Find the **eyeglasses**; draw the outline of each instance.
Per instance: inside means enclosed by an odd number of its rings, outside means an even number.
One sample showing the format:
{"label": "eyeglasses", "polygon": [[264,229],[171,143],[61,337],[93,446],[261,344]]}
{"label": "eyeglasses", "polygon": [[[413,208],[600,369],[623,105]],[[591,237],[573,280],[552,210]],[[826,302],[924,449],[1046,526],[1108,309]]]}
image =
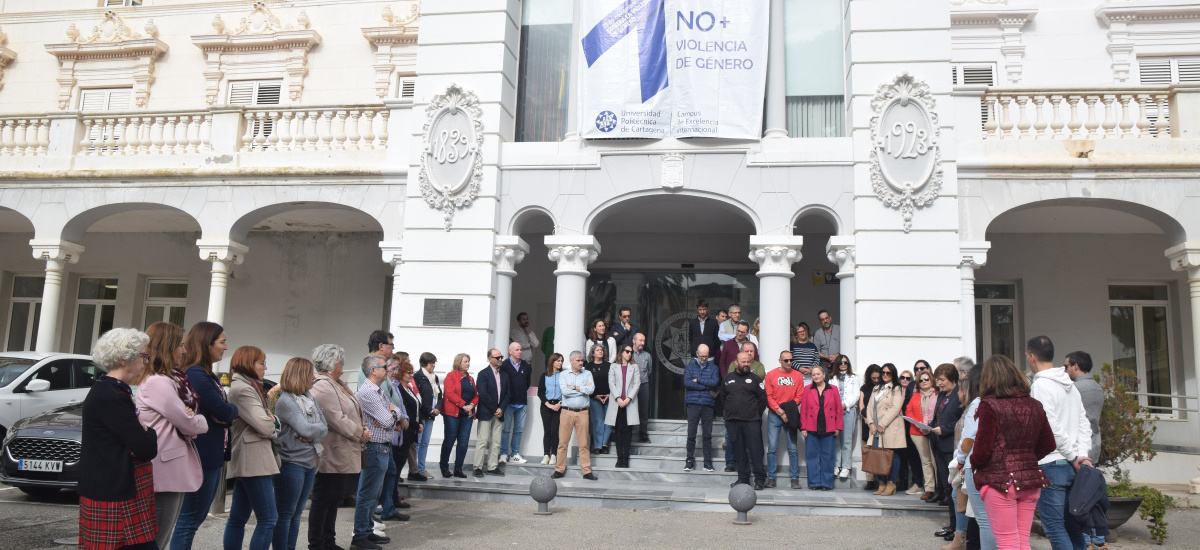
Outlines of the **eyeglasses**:
{"label": "eyeglasses", "polygon": [[839,363],[841,365],[845,365],[849,366],[851,362],[847,361],[844,360]]}
{"label": "eyeglasses", "polygon": [[923,366],[920,366],[916,367],[917,372],[918,371],[924,371],[929,369],[929,367]]}
{"label": "eyeglasses", "polygon": [[921,383],[930,382],[930,379],[928,378],[922,378],[918,381]]}
{"label": "eyeglasses", "polygon": [[900,380],[905,381],[910,381],[914,379],[910,376],[902,376],[901,375]]}
{"label": "eyeglasses", "polygon": [[503,357],[498,355],[496,356],[490,356],[489,359],[501,360],[502,358]]}
{"label": "eyeglasses", "polygon": [[632,350],[626,349],[621,351],[623,352],[621,353],[626,353],[631,354],[633,353]]}
{"label": "eyeglasses", "polygon": [[138,354],[142,359],[144,363],[148,363],[150,361],[150,357],[149,353],[147,353],[139,352]]}

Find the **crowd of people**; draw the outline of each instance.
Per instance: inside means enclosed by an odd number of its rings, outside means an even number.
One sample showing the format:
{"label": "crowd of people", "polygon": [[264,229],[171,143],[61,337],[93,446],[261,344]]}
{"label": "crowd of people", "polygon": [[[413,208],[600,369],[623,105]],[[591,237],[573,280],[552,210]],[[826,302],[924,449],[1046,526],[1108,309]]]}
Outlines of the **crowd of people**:
{"label": "crowd of people", "polygon": [[[252,345],[236,348],[230,359],[228,390],[212,368],[229,351],[222,326],[201,322],[188,330],[157,322],[145,331],[114,329],[98,338],[92,359],[106,371],[83,402],[83,465],[80,484],[80,544],[85,548],[189,549],[224,479],[233,480],[232,501],[222,540],[226,549],[242,548],[249,515],[256,516],[249,549],[295,550],[304,508],[311,500],[307,532],[309,550],[339,550],[335,528],[338,506],[354,493],[353,548],[376,550],[389,542],[384,521],[408,521],[398,489],[406,465],[410,482],[427,481],[426,458],[435,419],[441,416],[444,432],[438,464],[442,478],[463,478],[472,425],[477,425],[472,477],[503,476],[502,463],[525,463],[520,446],[534,387],[543,429],[541,464],[554,466],[554,479],[566,476],[569,442],[574,435],[582,477],[595,481],[590,455],[617,452],[616,468],[629,468],[633,440],[648,441],[646,406],[652,360],[625,307],[612,328],[601,318],[589,325],[585,350],[548,354],[544,371],[534,376],[528,346],[538,345],[523,312],[507,350],[489,349],[486,366],[473,374],[469,354],[456,354],[443,383],[436,373],[437,357],[423,352],[416,370],[385,330],[372,332],[354,391],[343,380],[346,350],[331,343],[314,348],[310,357],[288,359],[277,386],[265,379],[266,353]],[[882,497],[905,494],[947,507],[949,524],[935,535],[950,542],[943,548],[1026,548],[1035,508],[1055,549],[1105,548],[1103,522],[1081,524],[1067,511],[1068,494],[1092,490],[1097,483],[1091,463],[1099,453],[1098,422],[1101,399],[1086,352],[1068,353],[1065,366],[1055,366],[1053,345],[1044,335],[1029,340],[1025,355],[1034,372],[1032,384],[1008,357],[994,356],[977,366],[966,356],[933,368],[924,360],[901,372],[891,363],[869,366],[860,379],[839,344],[840,336],[829,312],[821,310],[815,335],[804,322],[795,326],[793,342],[769,372],[757,357],[756,326],[742,320],[735,305],[722,320],[708,318],[704,301],[689,324],[693,354],[682,375],[687,415],[686,471],[694,470],[698,434],[704,471],[714,472],[713,421],[720,416],[725,425],[724,470],[758,490],[775,487],[779,439],[788,447],[790,489],[801,489],[799,447],[803,443],[806,488],[825,492],[853,475],[856,440],[873,456],[867,489]]]}

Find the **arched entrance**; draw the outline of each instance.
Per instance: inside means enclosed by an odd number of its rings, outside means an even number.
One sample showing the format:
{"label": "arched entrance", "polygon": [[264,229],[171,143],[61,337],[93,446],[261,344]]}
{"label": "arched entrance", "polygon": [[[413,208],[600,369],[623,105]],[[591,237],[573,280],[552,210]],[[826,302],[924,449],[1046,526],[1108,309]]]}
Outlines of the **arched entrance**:
{"label": "arched entrance", "polygon": [[752,323],[759,313],[758,265],[747,257],[750,236],[756,233],[755,223],[741,209],[726,202],[694,196],[654,195],[630,199],[609,206],[594,217],[591,229],[602,249],[601,256],[589,269],[586,316],[588,327],[593,319],[604,318],[609,326],[619,321],[620,308],[630,307],[631,321],[646,337],[646,349],[651,355],[654,365],[651,387],[650,416],[662,419],[681,419],[686,417],[682,379],[683,368],[691,358],[687,322],[696,315],[698,302],[707,301],[711,319],[734,304],[741,306],[740,319]]}

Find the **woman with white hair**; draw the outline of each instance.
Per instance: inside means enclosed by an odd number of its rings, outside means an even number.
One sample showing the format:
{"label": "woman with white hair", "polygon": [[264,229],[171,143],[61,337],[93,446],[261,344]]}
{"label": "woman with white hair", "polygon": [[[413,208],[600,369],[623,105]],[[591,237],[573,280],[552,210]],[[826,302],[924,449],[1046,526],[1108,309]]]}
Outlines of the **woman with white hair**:
{"label": "woman with white hair", "polygon": [[80,478],[77,490],[79,497],[79,546],[87,550],[110,550],[120,548],[156,548],[155,539],[157,530],[151,460],[157,456],[157,433],[140,423],[129,383],[140,378],[146,369],[148,336],[140,331],[125,328],[111,330],[99,338],[92,352],[93,360],[105,373],[94,383],[82,405],[82,445],[80,461]]}
{"label": "woman with white hair", "polygon": [[362,445],[370,439],[370,431],[363,426],[361,408],[353,393],[341,380],[344,364],[344,348],[333,344],[317,346],[311,353],[316,374],[310,394],[322,413],[327,425],[327,434],[319,441],[323,448],[313,486],[309,513],[308,540],[310,549],[326,549],[337,548],[335,527],[337,516],[337,506],[350,482],[356,478],[361,470]]}

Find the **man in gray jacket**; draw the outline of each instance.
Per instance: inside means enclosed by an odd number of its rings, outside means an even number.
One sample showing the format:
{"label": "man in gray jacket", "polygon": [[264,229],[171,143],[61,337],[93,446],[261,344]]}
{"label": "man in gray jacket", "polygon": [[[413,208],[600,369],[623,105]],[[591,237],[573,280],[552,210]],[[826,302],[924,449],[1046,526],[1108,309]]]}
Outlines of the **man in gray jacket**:
{"label": "man in gray jacket", "polygon": [[1091,447],[1088,456],[1094,462],[1099,462],[1101,449],[1100,421],[1104,398],[1103,391],[1091,372],[1093,365],[1090,355],[1082,351],[1070,352],[1066,357],[1066,371],[1072,380],[1081,397],[1086,415],[1092,428],[1091,441]]}

